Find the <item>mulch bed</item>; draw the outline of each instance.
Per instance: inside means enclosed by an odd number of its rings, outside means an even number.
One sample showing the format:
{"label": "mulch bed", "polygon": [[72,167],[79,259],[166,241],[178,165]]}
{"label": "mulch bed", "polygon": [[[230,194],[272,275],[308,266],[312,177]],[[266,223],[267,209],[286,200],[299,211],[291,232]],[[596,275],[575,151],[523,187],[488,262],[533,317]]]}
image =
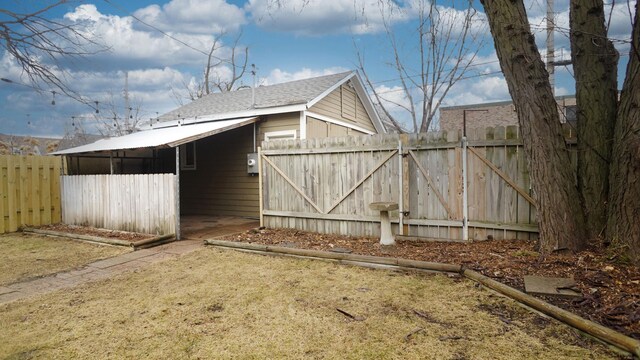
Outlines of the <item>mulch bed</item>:
{"label": "mulch bed", "polygon": [[60,224],[50,225],[40,226],[39,229],[73,234],[88,235],[98,237],[114,239],[131,241],[133,242],[150,238],[156,235],[145,234],[130,232],[111,230],[90,227]]}
{"label": "mulch bed", "polygon": [[557,253],[542,256],[535,251],[535,242],[514,240],[491,240],[466,244],[462,243],[409,241],[398,241],[396,246],[382,249],[377,238],[355,237],[312,233],[289,229],[266,229],[264,230],[252,230],[225,238],[226,240],[273,245],[295,246],[301,248],[329,251],[336,248],[347,249],[357,254],[394,257],[462,265],[520,290],[524,291],[524,275],[531,275],[558,277],[573,277],[584,298],[577,300],[564,299],[551,296],[536,296],[548,302],[637,339],[640,339],[640,267],[620,264],[609,258],[603,249],[590,249],[573,255]]}

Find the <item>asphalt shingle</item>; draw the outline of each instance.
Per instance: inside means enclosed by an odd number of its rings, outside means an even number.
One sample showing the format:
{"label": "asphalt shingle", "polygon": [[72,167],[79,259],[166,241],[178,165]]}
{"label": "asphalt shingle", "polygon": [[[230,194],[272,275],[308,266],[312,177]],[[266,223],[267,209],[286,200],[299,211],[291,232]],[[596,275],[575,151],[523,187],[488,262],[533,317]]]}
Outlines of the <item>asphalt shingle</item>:
{"label": "asphalt shingle", "polygon": [[346,77],[350,76],[352,72],[341,73],[294,81],[266,86],[260,86],[255,89],[255,106],[252,102],[252,91],[249,87],[230,92],[210,94],[160,116],[160,121],[174,120],[184,118],[194,118],[200,116],[234,113],[254,109],[260,109],[307,103],[320,95],[325,91]]}

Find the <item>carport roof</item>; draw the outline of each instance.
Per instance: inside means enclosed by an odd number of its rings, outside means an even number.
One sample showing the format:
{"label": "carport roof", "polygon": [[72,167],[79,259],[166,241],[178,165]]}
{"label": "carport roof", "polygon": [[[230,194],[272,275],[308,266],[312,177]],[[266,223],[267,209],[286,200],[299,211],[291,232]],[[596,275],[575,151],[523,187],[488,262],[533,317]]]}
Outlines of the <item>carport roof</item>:
{"label": "carport roof", "polygon": [[52,155],[64,155],[95,152],[124,150],[144,148],[169,147],[175,147],[196,140],[210,136],[229,130],[253,123],[257,120],[257,116],[244,118],[210,122],[180,125],[147,130],[137,132],[123,136],[104,139],[99,140],[93,143],[59,151],[52,153]]}

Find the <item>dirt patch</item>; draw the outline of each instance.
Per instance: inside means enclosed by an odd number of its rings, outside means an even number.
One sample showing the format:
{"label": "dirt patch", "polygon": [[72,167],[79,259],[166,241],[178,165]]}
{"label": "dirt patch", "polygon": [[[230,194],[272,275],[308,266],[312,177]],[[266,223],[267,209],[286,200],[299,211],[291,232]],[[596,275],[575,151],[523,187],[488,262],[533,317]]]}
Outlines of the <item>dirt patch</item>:
{"label": "dirt patch", "polygon": [[55,224],[51,225],[40,226],[38,229],[54,231],[72,234],[89,235],[98,237],[114,239],[131,241],[133,242],[154,237],[155,235],[121,231],[96,228],[92,227],[80,226],[61,224]]}
{"label": "dirt patch", "polygon": [[538,296],[546,301],[640,340],[640,267],[618,264],[601,250],[595,249],[586,250],[575,255],[563,254],[552,254],[544,257],[535,251],[534,243],[530,241],[502,240],[492,240],[467,244],[459,243],[400,241],[394,247],[380,247],[378,239],[362,237],[349,237],[305,232],[291,229],[266,229],[264,230],[253,230],[224,239],[234,241],[287,246],[329,251],[337,248],[350,250],[357,254],[395,257],[462,265],[520,290],[524,290],[523,276],[534,275],[556,277],[573,277],[584,298],[577,300],[564,299],[553,297]]}
{"label": "dirt patch", "polygon": [[97,354],[109,358],[231,358],[394,359],[421,359],[426,357],[441,359],[557,359],[616,358],[606,348],[593,342],[582,340],[566,327],[554,321],[542,326],[534,324],[538,316],[519,307],[512,301],[475,287],[473,282],[455,276],[379,271],[316,261],[263,256],[213,248],[204,248],[184,256],[153,265],[136,272],[23,301],[0,305],[0,338],[12,341],[0,341],[0,358],[92,358]]}
{"label": "dirt patch", "polygon": [[54,238],[38,235],[19,233],[0,235],[0,254],[2,254],[2,261],[0,261],[0,286],[6,285],[52,274],[61,271],[70,270],[84,265],[91,262],[132,251],[127,248],[91,244],[60,238]]}

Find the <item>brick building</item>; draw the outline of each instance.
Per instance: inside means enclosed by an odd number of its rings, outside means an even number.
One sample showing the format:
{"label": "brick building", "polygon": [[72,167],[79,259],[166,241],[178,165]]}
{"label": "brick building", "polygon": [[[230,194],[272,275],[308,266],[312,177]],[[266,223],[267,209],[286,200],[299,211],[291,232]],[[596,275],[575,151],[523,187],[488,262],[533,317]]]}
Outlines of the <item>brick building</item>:
{"label": "brick building", "polygon": [[[481,128],[501,126],[518,125],[517,114],[512,101],[505,101],[489,103],[445,107],[440,107],[440,130],[448,131],[455,130],[462,130],[464,113],[466,113],[467,130]],[[576,116],[576,101],[574,96],[556,96],[561,122],[575,122]]]}

